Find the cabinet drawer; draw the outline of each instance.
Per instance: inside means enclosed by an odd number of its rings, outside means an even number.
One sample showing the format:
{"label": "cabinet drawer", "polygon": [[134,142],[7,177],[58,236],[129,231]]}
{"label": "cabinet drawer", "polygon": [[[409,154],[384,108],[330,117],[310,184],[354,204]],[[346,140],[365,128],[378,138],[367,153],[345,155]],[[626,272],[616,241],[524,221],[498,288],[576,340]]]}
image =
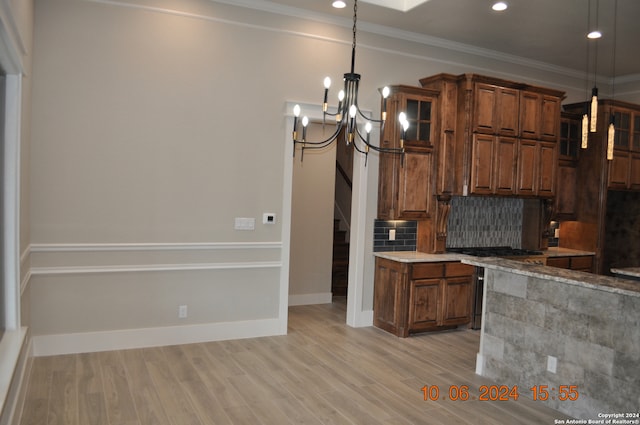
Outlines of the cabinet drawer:
{"label": "cabinet drawer", "polygon": [[581,256],[577,257],[573,257],[571,260],[571,269],[588,270],[586,269],[591,270],[593,262],[593,257],[591,256]]}
{"label": "cabinet drawer", "polygon": [[445,277],[460,276],[472,276],[474,268],[470,265],[457,262],[449,262],[445,264]]}
{"label": "cabinet drawer", "polygon": [[570,257],[552,257],[547,259],[547,266],[562,268],[569,269],[570,267]]}
{"label": "cabinet drawer", "polygon": [[444,276],[444,263],[417,263],[412,265],[411,279],[436,278]]}

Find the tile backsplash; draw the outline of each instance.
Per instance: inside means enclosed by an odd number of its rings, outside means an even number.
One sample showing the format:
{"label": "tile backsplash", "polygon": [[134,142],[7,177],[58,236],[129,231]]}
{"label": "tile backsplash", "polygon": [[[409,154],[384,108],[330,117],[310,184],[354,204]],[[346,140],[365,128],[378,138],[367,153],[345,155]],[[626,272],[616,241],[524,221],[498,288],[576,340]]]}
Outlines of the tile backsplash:
{"label": "tile backsplash", "polygon": [[482,197],[453,197],[451,201],[451,210],[448,220],[447,247],[475,247],[508,246],[515,248],[521,248],[524,199],[512,198]]}
{"label": "tile backsplash", "polygon": [[[405,221],[393,220],[389,221],[381,220],[375,220],[374,225],[374,245],[373,252],[388,251],[416,251],[417,229],[417,221]],[[389,240],[389,230],[395,229],[396,235],[394,242]]]}
{"label": "tile backsplash", "polygon": [[[518,248],[522,248],[522,231],[524,200],[516,198],[476,197],[460,197],[456,196],[451,199],[451,210],[448,220],[448,226],[447,247],[474,247],[507,246]],[[416,251],[417,221],[393,221],[375,220],[374,227],[374,252],[385,251]],[[389,241],[389,229],[396,229],[396,241]]]}

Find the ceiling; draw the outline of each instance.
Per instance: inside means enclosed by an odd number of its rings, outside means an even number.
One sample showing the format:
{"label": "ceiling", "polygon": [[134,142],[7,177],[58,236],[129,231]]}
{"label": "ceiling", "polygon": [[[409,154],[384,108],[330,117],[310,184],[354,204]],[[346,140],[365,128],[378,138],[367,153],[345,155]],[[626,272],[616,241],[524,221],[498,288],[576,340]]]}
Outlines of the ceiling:
{"label": "ceiling", "polygon": [[[358,3],[358,28],[367,25],[367,30],[378,25],[387,32],[400,30],[408,32],[428,43],[433,42],[441,45],[444,39],[452,45],[465,49],[478,49],[480,54],[487,50],[503,55],[514,56],[514,60],[528,60],[570,72],[586,72],[588,57],[590,61],[589,75],[593,77],[595,57],[598,58],[596,71],[599,78],[616,76],[616,80],[640,81],[640,55],[637,50],[640,39],[640,0],[506,0],[509,6],[506,11],[496,12],[491,9],[492,0],[428,0],[423,2],[412,0],[363,0]],[[270,3],[303,10],[313,16],[336,20],[353,19],[353,0],[346,0],[347,8],[337,10],[331,6],[331,0],[269,0]],[[587,29],[597,25],[603,34],[602,39],[588,41],[586,37]],[[419,4],[407,12],[381,6],[389,2],[397,4]],[[617,1],[617,14],[613,13]],[[615,68],[613,58],[615,49]]]}

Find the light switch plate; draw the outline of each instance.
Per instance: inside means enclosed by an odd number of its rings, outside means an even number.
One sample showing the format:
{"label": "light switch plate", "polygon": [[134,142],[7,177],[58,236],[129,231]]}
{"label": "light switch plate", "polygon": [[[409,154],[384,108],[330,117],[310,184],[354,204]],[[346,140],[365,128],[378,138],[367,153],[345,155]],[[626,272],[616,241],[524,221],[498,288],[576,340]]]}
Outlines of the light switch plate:
{"label": "light switch plate", "polygon": [[235,218],[235,222],[234,229],[237,230],[255,230],[255,218],[249,218],[237,217]]}

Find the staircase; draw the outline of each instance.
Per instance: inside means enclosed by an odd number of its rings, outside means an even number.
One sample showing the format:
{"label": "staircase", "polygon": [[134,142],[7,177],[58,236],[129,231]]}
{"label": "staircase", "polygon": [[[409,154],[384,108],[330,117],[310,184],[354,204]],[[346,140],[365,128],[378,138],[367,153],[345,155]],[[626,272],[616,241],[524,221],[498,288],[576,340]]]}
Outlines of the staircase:
{"label": "staircase", "polygon": [[332,278],[332,292],[333,296],[347,296],[349,260],[349,244],[346,240],[346,231],[339,229],[340,220],[335,219],[334,224],[333,249]]}

